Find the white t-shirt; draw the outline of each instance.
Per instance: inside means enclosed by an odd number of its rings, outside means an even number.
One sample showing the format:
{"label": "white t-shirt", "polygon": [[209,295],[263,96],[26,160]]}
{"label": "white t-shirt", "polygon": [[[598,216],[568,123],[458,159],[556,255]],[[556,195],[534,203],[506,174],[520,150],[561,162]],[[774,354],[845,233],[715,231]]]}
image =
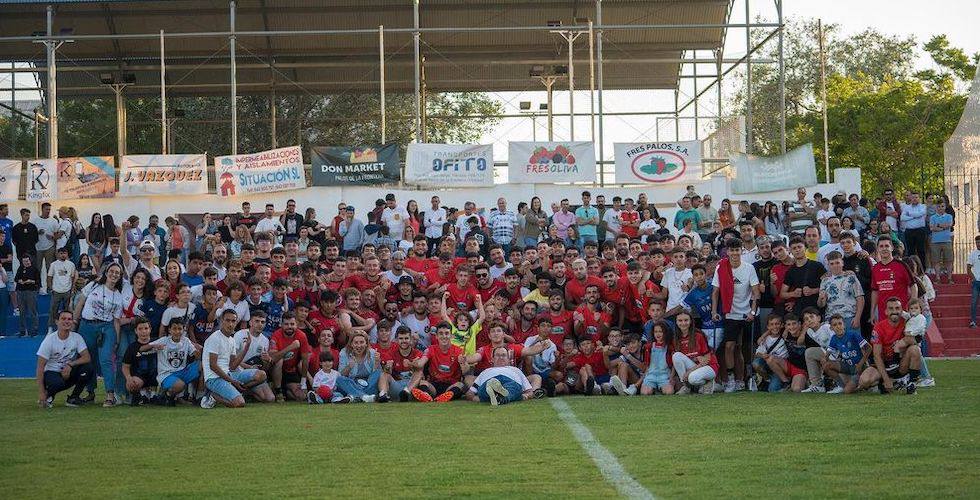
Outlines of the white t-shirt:
{"label": "white t-shirt", "polygon": [[160,267],[154,264],[150,267],[142,263],[138,258],[132,257],[129,261],[127,265],[125,265],[125,274],[124,278],[128,281],[138,268],[146,269],[150,274],[153,281],[161,279],[162,275]]}
{"label": "white t-shirt", "polygon": [[[190,286],[191,296],[191,302],[198,304],[203,304],[203,294],[204,284]],[[216,299],[217,303],[221,303],[223,295],[220,290],[218,290]]]}
{"label": "white t-shirt", "polygon": [[230,370],[230,360],[235,354],[235,340],[231,337],[226,336],[219,330],[210,335],[204,343],[202,361],[205,380],[220,378],[216,372],[211,368],[211,354],[217,354],[217,365],[227,374]]}
{"label": "white t-shirt", "polygon": [[38,217],[33,220],[33,222],[38,229],[39,237],[36,247],[36,251],[45,251],[56,245],[53,236],[60,226],[57,220],[53,217],[44,218]]}
{"label": "white t-shirt", "polygon": [[281,224],[278,219],[272,218],[261,218],[257,223],[255,229],[256,233],[268,232],[272,232],[279,231],[284,232],[285,230]]}
{"label": "white t-shirt", "polygon": [[148,344],[155,348],[159,346],[164,347],[157,352],[157,379],[158,383],[162,383],[170,374],[177,372],[185,368],[189,363],[189,361],[195,350],[194,346],[186,335],[181,337],[178,342],[174,342],[171,337],[167,335],[151,342]]}
{"label": "white t-shirt", "polygon": [[608,229],[605,239],[608,240],[615,240],[616,236],[621,232],[622,228],[620,217],[621,211],[613,208],[607,208],[604,213],[602,221],[606,223]]}
{"label": "white t-shirt", "polygon": [[681,288],[692,279],[692,274],[691,270],[686,268],[679,271],[673,266],[665,269],[661,285],[668,289],[668,295],[666,307],[668,311],[681,304],[685,309],[689,308],[682,302],[687,293]]}
{"label": "white t-shirt", "polygon": [[828,243],[823,245],[818,249],[816,257],[817,257],[817,261],[821,263],[824,267],[829,269],[827,265],[827,255],[834,251],[840,252],[842,256],[844,253],[842,248],[839,243]]}
{"label": "white t-shirt", "polygon": [[768,335],[763,338],[761,343],[757,348],[756,353],[761,354],[765,354],[767,353],[777,358],[785,359],[788,358],[788,351],[784,339],[780,337],[773,337]]}
{"label": "white t-shirt", "polygon": [[123,307],[128,304],[124,303],[125,296],[124,292],[106,288],[104,285],[93,282],[83,288],[83,293],[86,297],[85,303],[82,310],[82,319],[93,321],[98,321],[111,322],[115,319],[121,318]]}
{"label": "white t-shirt", "polygon": [[[731,310],[725,318],[742,320],[751,310],[752,288],[760,283],[754,266],[748,263],[743,261],[739,267],[732,269],[734,280],[734,290]],[[712,280],[712,285],[719,288],[719,275],[717,271]]]}
{"label": "white t-shirt", "polygon": [[322,368],[313,376],[313,391],[323,386],[333,389],[336,387],[336,383],[339,376],[339,372],[333,369],[326,373]]}
{"label": "white t-shirt", "polygon": [[[532,358],[532,365],[535,372],[542,372],[552,367],[557,357],[557,347],[552,341],[549,346],[540,353],[536,355]],[[525,349],[532,346],[540,341],[538,335],[533,335],[525,340],[524,345]]]}
{"label": "white t-shirt", "polygon": [[161,323],[165,327],[170,325],[173,320],[178,320],[187,325],[193,321],[197,306],[192,301],[185,307],[181,307],[178,305],[169,306],[163,313]]}
{"label": "white t-shirt", "polygon": [[[427,348],[431,343],[431,336],[429,330],[430,325],[428,315],[420,321],[413,313],[400,316],[400,323],[408,328],[412,331],[413,335],[417,335],[418,339],[417,346],[420,350]],[[393,332],[397,329],[393,328]]]}
{"label": "white t-shirt", "polygon": [[495,265],[490,265],[489,270],[490,276],[492,280],[496,280],[501,278],[507,270],[513,268],[513,264],[509,262],[505,262],[505,266],[501,268]]}
{"label": "white t-shirt", "polygon": [[502,375],[513,380],[521,385],[524,391],[530,390],[532,387],[528,379],[520,369],[512,366],[508,366],[500,367],[493,366],[484,369],[476,379],[470,389],[471,392],[476,393],[479,386],[487,382],[490,379]]}
{"label": "white t-shirt", "polygon": [[66,259],[65,261],[57,260],[51,263],[48,267],[48,276],[53,278],[52,283],[52,291],[59,293],[65,293],[70,291],[73,283],[72,276],[75,271],[75,266],[71,261]]}
{"label": "white t-shirt", "polygon": [[381,218],[382,222],[389,228],[389,235],[392,239],[399,240],[403,239],[404,235],[404,229],[409,215],[406,209],[397,205],[394,209],[387,207],[383,210]]}
{"label": "white t-shirt", "polygon": [[61,248],[66,246],[68,240],[70,235],[73,228],[72,223],[70,219],[58,219],[57,230],[62,232],[62,235],[58,239],[56,243],[56,248]]}
{"label": "white t-shirt", "polygon": [[980,281],[980,250],[974,250],[970,252],[967,261],[968,265],[972,266],[971,271],[973,275],[973,280]]}
{"label": "white t-shirt", "polygon": [[[252,336],[251,341],[243,359],[244,362],[251,364],[249,360],[257,356],[260,356],[269,351],[269,339],[260,332],[258,336]],[[238,331],[234,334],[235,352],[241,351],[244,346],[246,336],[250,335],[249,329],[243,329]]]}
{"label": "white t-shirt", "polygon": [[[648,229],[652,230],[654,233],[661,228],[654,219],[648,219],[640,222],[638,229],[640,233]],[[649,235],[643,233],[642,239],[644,243],[646,243]]]}
{"label": "white t-shirt", "polygon": [[826,219],[836,216],[835,212],[831,209],[827,210],[822,209],[817,211],[817,217],[820,228],[820,237],[821,241],[830,241],[831,237],[826,224]]}
{"label": "white t-shirt", "polygon": [[60,372],[66,364],[80,357],[81,353],[87,349],[83,338],[77,332],[69,332],[67,339],[61,339],[55,331],[46,336],[38,348],[37,355],[46,359],[45,371]]}
{"label": "white t-shirt", "polygon": [[227,297],[222,304],[217,309],[215,313],[215,317],[220,317],[223,311],[230,309],[236,311],[239,322],[245,321],[246,323],[250,318],[250,310],[248,302],[243,299],[237,304],[232,304],[231,299]]}

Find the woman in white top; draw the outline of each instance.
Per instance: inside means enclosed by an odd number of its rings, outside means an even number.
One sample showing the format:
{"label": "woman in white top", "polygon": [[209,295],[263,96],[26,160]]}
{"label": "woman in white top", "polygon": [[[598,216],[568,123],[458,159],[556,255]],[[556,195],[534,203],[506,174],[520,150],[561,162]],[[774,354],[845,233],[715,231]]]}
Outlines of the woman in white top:
{"label": "woman in white top", "polygon": [[[88,351],[92,354],[93,366],[98,366],[103,376],[106,395],[103,407],[111,407],[118,404],[115,395],[115,376],[116,370],[113,353],[117,350],[121,325],[120,320],[124,309],[123,270],[116,262],[105,268],[100,279],[86,286],[84,290],[86,297],[83,303],[79,303],[80,311],[76,311],[76,317],[81,317],[79,332],[85,341]],[[88,385],[87,400],[93,400],[97,381],[93,376]]]}

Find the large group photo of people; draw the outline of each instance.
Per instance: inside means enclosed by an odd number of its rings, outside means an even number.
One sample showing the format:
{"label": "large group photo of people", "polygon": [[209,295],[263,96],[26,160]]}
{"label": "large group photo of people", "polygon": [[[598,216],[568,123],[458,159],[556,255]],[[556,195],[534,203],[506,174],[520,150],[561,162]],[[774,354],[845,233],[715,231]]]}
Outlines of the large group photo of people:
{"label": "large group photo of people", "polygon": [[[37,353],[38,405],[50,409],[60,395],[67,406],[97,404],[100,377],[103,407],[197,405],[203,408],[294,401],[312,404],[475,401],[497,404],[565,395],[711,394],[744,391],[847,394],[866,392],[913,394],[936,383],[928,371],[925,333],[932,319],[933,283],[951,280],[953,214],[945,197],[887,191],[873,201],[842,192],[829,195],[798,189],[797,199],[779,203],[718,200],[689,188],[667,219],[644,194],[630,198],[568,189],[572,200],[497,200],[494,206],[445,207],[437,193],[419,203],[388,194],[370,207],[351,206],[308,207],[242,204],[238,214],[206,214],[195,228],[175,217],[98,213],[81,222],[72,207],[21,209],[16,224],[0,205],[1,314],[18,316],[19,336],[44,336]],[[980,238],[969,258],[970,279],[980,283]],[[38,324],[38,294],[50,295],[48,324]]]}

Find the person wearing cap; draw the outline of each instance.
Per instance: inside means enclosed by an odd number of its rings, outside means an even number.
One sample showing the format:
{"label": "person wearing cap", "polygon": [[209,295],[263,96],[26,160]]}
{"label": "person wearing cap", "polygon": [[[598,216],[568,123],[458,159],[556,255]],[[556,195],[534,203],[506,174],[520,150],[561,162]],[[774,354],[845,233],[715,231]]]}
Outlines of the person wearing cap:
{"label": "person wearing cap", "polygon": [[77,277],[77,272],[74,264],[69,258],[69,251],[67,247],[60,247],[56,253],[57,259],[49,265],[46,273],[47,279],[47,288],[51,294],[48,323],[49,329],[55,329],[59,311],[70,310],[70,305],[74,284]]}
{"label": "person wearing cap", "polygon": [[164,263],[166,256],[165,246],[166,236],[166,230],[159,226],[159,218],[156,214],[149,216],[147,228],[142,231],[142,240],[146,240],[149,239],[157,249],[159,258],[159,263]]}
{"label": "person wearing cap", "polygon": [[390,236],[394,239],[395,246],[397,247],[404,234],[405,227],[408,222],[410,216],[405,208],[397,204],[394,194],[388,193],[385,198],[385,209],[382,211],[379,223],[388,227]]}
{"label": "person wearing cap", "polygon": [[364,223],[355,217],[355,207],[352,205],[347,205],[344,212],[345,218],[340,223],[338,227],[338,233],[343,241],[342,248],[344,252],[353,251],[359,251],[364,243],[366,242],[367,236]]}
{"label": "person wearing cap", "polygon": [[[120,251],[122,255],[122,264],[125,271],[125,275],[127,279],[139,268],[144,268],[149,272],[153,280],[156,281],[162,277],[161,269],[153,262],[157,254],[157,249],[153,242],[149,239],[145,239],[138,245],[138,259],[134,259],[126,246],[121,246]],[[122,222],[122,232],[129,230],[129,221]]]}

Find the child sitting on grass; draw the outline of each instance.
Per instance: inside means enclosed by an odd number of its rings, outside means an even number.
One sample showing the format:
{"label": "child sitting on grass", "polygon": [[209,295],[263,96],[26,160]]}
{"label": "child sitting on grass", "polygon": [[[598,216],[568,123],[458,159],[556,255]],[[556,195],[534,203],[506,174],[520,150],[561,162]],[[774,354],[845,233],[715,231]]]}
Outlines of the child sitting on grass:
{"label": "child sitting on grass", "polygon": [[319,354],[319,358],[320,368],[314,376],[313,381],[313,389],[307,393],[307,403],[312,404],[337,403],[350,403],[353,399],[349,396],[341,396],[335,393],[337,380],[339,376],[339,372],[333,369],[334,357],[330,349],[324,349]]}
{"label": "child sitting on grass", "polygon": [[756,374],[750,382],[750,390],[761,386],[768,380],[767,392],[778,392],[790,385],[792,380],[787,372],[788,352],[785,341],[782,336],[783,324],[782,318],[776,315],[770,315],[767,321],[767,328],[765,334],[758,341],[755,358],[751,364]]}
{"label": "child sitting on grass", "polygon": [[640,390],[640,395],[653,395],[658,391],[665,395],[674,394],[674,389],[671,380],[671,365],[670,357],[671,327],[665,322],[661,321],[653,325],[653,340],[648,345],[647,367],[642,379]]}
{"label": "child sitting on grass", "polygon": [[831,394],[853,393],[857,388],[859,374],[863,371],[872,350],[871,346],[861,335],[858,331],[846,331],[843,316],[835,314],[831,317],[830,326],[834,334],[831,338],[827,350],[827,354],[822,364],[823,370],[827,375],[838,380],[839,385],[827,393]]}

